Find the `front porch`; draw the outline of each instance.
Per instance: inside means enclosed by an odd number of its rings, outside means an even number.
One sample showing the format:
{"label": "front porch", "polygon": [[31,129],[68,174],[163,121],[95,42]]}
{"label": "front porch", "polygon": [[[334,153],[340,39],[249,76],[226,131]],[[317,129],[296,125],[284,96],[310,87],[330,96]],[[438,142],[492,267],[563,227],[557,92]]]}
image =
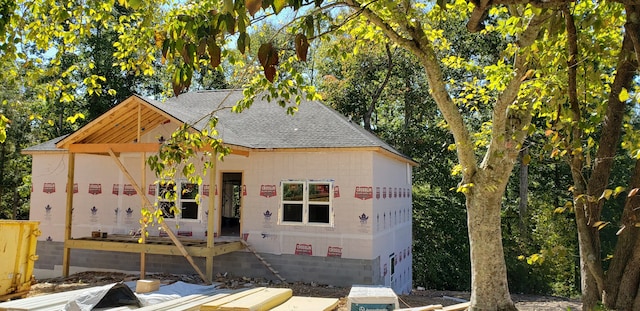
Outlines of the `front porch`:
{"label": "front porch", "polygon": [[[84,237],[66,240],[64,246],[69,249],[76,249],[95,250],[115,252],[140,253],[162,255],[172,255],[183,256],[172,240],[167,237],[147,237],[144,244],[138,242],[139,236],[123,235],[110,235],[106,238],[92,237]],[[190,238],[178,237],[180,243],[191,257],[213,257],[240,250],[245,248],[239,237],[225,237],[217,238],[213,247],[207,247],[207,240],[202,240]]]}

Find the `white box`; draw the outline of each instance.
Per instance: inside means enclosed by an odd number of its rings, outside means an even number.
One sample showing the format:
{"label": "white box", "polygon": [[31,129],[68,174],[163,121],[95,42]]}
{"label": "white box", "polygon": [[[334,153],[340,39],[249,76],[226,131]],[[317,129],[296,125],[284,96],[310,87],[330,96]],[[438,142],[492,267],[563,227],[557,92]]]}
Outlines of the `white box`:
{"label": "white box", "polygon": [[394,291],[390,288],[381,286],[359,285],[353,285],[348,296],[347,306],[349,311],[390,311],[399,308],[398,298]]}

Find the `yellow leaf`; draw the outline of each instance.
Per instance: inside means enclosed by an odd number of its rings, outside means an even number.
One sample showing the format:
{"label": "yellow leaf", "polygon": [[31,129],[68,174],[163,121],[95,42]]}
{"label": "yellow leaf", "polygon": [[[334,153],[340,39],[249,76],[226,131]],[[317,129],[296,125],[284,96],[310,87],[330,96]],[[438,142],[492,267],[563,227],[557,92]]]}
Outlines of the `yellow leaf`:
{"label": "yellow leaf", "polygon": [[566,209],[567,208],[561,207],[557,207],[554,211],[554,213],[558,213],[559,214],[563,213]]}
{"label": "yellow leaf", "polygon": [[611,196],[613,194],[613,190],[611,189],[605,189],[601,196],[598,200],[604,199],[608,200]]}
{"label": "yellow leaf", "polygon": [[618,99],[622,102],[627,101],[629,98],[629,94],[626,88],[622,88],[618,96]]}

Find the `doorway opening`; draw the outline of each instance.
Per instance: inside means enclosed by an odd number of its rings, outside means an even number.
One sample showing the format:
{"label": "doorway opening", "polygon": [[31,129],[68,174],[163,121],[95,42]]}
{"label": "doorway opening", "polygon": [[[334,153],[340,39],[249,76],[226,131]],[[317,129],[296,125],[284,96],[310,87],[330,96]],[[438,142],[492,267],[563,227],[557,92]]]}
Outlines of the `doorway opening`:
{"label": "doorway opening", "polygon": [[242,173],[222,173],[221,201],[221,236],[240,236],[240,219],[242,192]]}

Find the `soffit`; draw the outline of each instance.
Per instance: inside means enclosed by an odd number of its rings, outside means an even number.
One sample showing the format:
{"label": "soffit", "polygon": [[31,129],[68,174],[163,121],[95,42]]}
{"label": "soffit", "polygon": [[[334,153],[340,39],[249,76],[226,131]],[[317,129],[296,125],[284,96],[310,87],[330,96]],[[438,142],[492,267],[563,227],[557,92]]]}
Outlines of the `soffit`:
{"label": "soffit", "polygon": [[111,144],[134,143],[137,139],[139,126],[141,135],[142,135],[160,125],[173,119],[172,117],[150,105],[143,100],[136,96],[132,96],[127,99],[107,112],[56,144],[56,148],[63,148],[68,149],[69,145],[74,144]]}

